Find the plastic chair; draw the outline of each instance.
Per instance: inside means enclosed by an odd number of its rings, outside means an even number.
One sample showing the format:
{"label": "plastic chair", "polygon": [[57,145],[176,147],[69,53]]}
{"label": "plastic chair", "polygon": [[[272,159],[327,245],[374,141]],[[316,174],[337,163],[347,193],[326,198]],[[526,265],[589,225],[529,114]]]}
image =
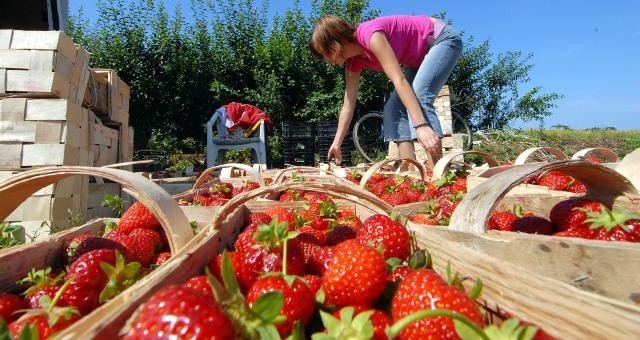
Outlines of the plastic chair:
{"label": "plastic chair", "polygon": [[253,153],[255,163],[266,165],[267,161],[266,146],[266,130],[264,120],[259,121],[259,126],[253,134],[258,136],[254,137],[243,137],[245,130],[237,127],[233,134],[229,135],[225,126],[222,113],[218,110],[216,110],[206,125],[207,131],[207,167],[211,167],[217,165],[218,155],[221,151],[223,160],[228,149],[242,149],[251,148]]}

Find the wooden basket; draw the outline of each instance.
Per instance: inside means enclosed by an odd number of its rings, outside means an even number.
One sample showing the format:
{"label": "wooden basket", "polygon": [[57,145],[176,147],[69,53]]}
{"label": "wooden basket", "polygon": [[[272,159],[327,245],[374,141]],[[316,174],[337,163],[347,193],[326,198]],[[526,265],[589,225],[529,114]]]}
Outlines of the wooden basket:
{"label": "wooden basket", "polygon": [[546,171],[556,169],[564,171],[584,182],[588,189],[586,196],[596,198],[610,204],[614,202],[625,205],[631,210],[640,211],[640,200],[635,189],[628,180],[611,169],[585,161],[566,160],[549,163],[526,164],[503,172],[482,183],[467,193],[454,212],[448,228],[432,228],[411,224],[413,230],[422,230],[433,237],[444,238],[499,259],[522,267],[533,274],[550,278],[584,291],[594,292],[624,306],[637,307],[639,290],[640,272],[628,268],[640,268],[640,244],[591,240],[510,232],[486,231],[486,224],[493,209],[521,204],[527,209],[545,217],[553,205],[566,198],[548,195],[507,196],[507,192],[524,178]]}
{"label": "wooden basket", "polygon": [[620,161],[616,167],[616,171],[617,171],[628,179],[635,186],[636,190],[640,190],[640,148],[639,148],[628,154]]}
{"label": "wooden basket", "polygon": [[[248,165],[236,163],[229,163],[211,167],[203,171],[197,179],[191,189],[182,193],[173,196],[177,201],[182,200],[190,201],[199,192],[207,189],[206,185],[210,179],[210,175],[214,173],[214,171],[227,168],[238,169],[242,170],[251,175],[251,178],[258,182],[260,186],[265,186],[264,182],[260,173]],[[215,214],[219,208],[219,206],[180,206],[189,221],[193,221],[197,222],[201,229],[207,226],[213,219]],[[220,179],[224,182],[228,182],[237,185],[241,184],[243,179],[235,178],[233,179]]]}
{"label": "wooden basket", "polygon": [[[422,228],[414,232],[418,245],[427,248],[434,258],[441,275],[445,270],[447,262],[451,263],[452,270],[460,272],[463,276],[473,279],[481,278],[484,283],[482,303],[494,310],[507,311],[539,326],[551,335],[564,338],[633,338],[640,330],[638,308],[595,294],[589,293],[553,279],[538,275],[522,267],[461,245],[437,233],[428,233],[430,229]],[[352,187],[329,183],[284,183],[277,186],[267,186],[237,196],[221,209],[213,223],[214,227],[197,236],[181,251],[165,264],[164,268],[149,275],[145,285],[139,289],[127,291],[116,297],[110,309],[102,309],[102,313],[90,319],[83,319],[59,335],[61,339],[91,338],[104,339],[118,337],[118,333],[126,330],[126,322],[136,308],[161,287],[185,282],[188,278],[202,273],[202,268],[217,254],[234,241],[244,220],[244,213],[251,210],[249,200],[271,192],[302,188],[342,195],[353,200],[377,213],[388,213],[392,209],[385,202],[357,191]]]}
{"label": "wooden basket", "polygon": [[[0,207],[0,220],[4,220],[18,205],[39,189],[69,177],[79,175],[100,177],[120,184],[128,193],[148,207],[161,224],[167,236],[170,248],[173,254],[183,247],[194,235],[188,221],[176,203],[174,199],[157,185],[138,175],[127,171],[111,168],[78,167],[64,166],[33,169],[19,174],[0,182],[0,195],[3,199],[3,203]],[[100,230],[104,224],[105,219],[98,219],[81,226],[52,235],[49,239],[6,249],[0,251],[0,288],[4,290],[12,288],[16,281],[25,277],[31,268],[53,267],[60,266],[65,242],[78,235]]]}
{"label": "wooden basket", "polygon": [[[255,211],[261,211],[273,206],[274,202],[255,202],[250,200],[266,195],[275,194],[287,190],[315,190],[333,195],[354,203],[362,202],[362,198],[355,198],[359,193],[357,187],[353,186],[349,187],[333,183],[308,183],[286,182],[278,185],[264,186],[249,192],[242,193],[232,199],[218,211],[210,227],[197,234],[185,247],[166,262],[161,269],[153,272],[144,279],[144,285],[135,290],[129,289],[115,297],[109,304],[108,308],[99,308],[87,318],[83,318],[67,329],[57,335],[57,339],[110,339],[117,338],[119,333],[134,310],[157,290],[169,284],[183,283],[189,278],[202,272],[203,267],[216,255],[233,243],[243,225],[245,214]],[[370,213],[384,213],[391,210],[389,205],[373,196],[367,196],[365,192],[363,197],[371,199],[365,208]],[[303,202],[277,203],[287,207],[302,207]]]}
{"label": "wooden basket", "polygon": [[466,169],[471,169],[468,163],[464,163],[464,156],[468,155],[472,155],[477,156],[483,159],[490,168],[496,167],[500,166],[499,162],[492,156],[486,153],[478,151],[461,151],[459,152],[453,152],[446,154],[434,165],[433,170],[432,179],[437,179],[443,176],[445,172],[455,166],[460,166]]}

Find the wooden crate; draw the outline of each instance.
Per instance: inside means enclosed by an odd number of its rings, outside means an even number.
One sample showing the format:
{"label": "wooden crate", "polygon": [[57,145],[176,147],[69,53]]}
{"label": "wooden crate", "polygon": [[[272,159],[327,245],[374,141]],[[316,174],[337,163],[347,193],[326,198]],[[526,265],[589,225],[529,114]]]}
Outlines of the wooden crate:
{"label": "wooden crate", "polygon": [[90,109],[101,117],[108,117],[110,104],[109,95],[109,81],[105,73],[97,72],[93,69],[90,69],[89,81],[88,81],[83,100],[83,106]]}
{"label": "wooden crate", "polygon": [[86,205],[86,210],[85,219],[92,219],[102,217],[117,217],[114,211],[109,207],[105,207],[101,206],[102,201],[107,193],[116,196],[122,196],[122,188],[120,184],[112,182],[104,182],[102,179],[97,181],[88,183],[88,197]]}
{"label": "wooden crate", "polygon": [[[451,264],[451,269],[472,280],[481,278],[485,284],[480,302],[493,310],[506,311],[537,325],[553,336],[561,338],[633,338],[640,330],[640,326],[637,322],[640,312],[636,306],[621,305],[604,297],[579,290],[558,281],[531,273],[527,269],[460,245],[446,238],[427,235],[417,231],[415,235],[418,245],[427,248],[436,261],[436,268],[441,274],[445,272],[447,263]],[[113,299],[109,305],[102,308],[90,318],[82,319],[59,335],[61,339],[90,338],[117,338],[126,327],[126,323],[136,308],[155,292],[167,285],[184,283],[187,279],[202,272],[202,268],[216,255],[232,243],[240,232],[246,212],[259,211],[246,201],[275,190],[274,185],[252,192],[245,197],[236,196],[216,218],[210,228],[193,239],[190,244],[166,263],[163,270],[152,272],[136,290],[129,290]],[[298,189],[348,193],[344,198],[358,197],[360,193],[353,191],[353,187],[348,187],[333,183],[317,184],[285,183],[277,190]],[[385,203],[374,198],[370,200],[364,195],[357,204],[367,206],[375,212],[388,213],[392,209]]]}
{"label": "wooden crate", "polygon": [[98,112],[97,113],[104,122],[113,122],[117,124],[129,125],[129,111],[130,89],[128,85],[118,77],[116,70],[106,69],[94,69],[93,71],[97,74],[107,79],[108,89],[108,113]]}
{"label": "wooden crate", "polygon": [[116,129],[105,126],[100,119],[91,111],[87,110],[90,117],[92,127],[91,144],[93,159],[92,165],[97,166],[103,166],[121,162],[120,153],[120,132]]}
{"label": "wooden crate", "polygon": [[1,169],[18,169],[28,167],[55,165],[91,165],[89,143],[90,127],[88,111],[79,105],[65,99],[0,98],[0,165]]}
{"label": "wooden crate", "polygon": [[14,95],[22,95],[43,97],[47,96],[68,99],[74,103],[81,104],[89,77],[88,65],[89,61],[89,53],[83,48],[76,45],[62,31],[37,31],[1,30],[0,35],[0,96]]}

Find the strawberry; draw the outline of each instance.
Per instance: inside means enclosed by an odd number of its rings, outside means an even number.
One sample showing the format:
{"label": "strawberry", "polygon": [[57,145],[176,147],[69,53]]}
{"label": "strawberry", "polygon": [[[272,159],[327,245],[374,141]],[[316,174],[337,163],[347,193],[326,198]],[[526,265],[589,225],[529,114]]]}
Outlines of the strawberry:
{"label": "strawberry", "polygon": [[399,191],[394,189],[390,189],[391,191],[386,192],[382,193],[379,197],[391,205],[394,206],[410,203],[410,202],[409,198],[404,191]]}
{"label": "strawberry", "polygon": [[570,184],[567,188],[566,191],[576,193],[585,193],[587,192],[587,188],[585,184],[582,182],[578,180],[576,180]]}
{"label": "strawberry", "polygon": [[35,311],[27,314],[9,324],[9,330],[15,339],[23,339],[19,336],[27,325],[31,327],[37,335],[36,339],[46,339],[70,326],[79,319],[79,316],[74,314],[67,314],[64,316],[56,318],[55,321],[51,318],[43,311]]}
{"label": "strawberry", "polygon": [[199,193],[194,195],[193,202],[194,205],[207,206],[223,206],[229,199],[207,192],[204,193]]}
{"label": "strawberry", "polygon": [[[78,257],[87,252],[92,250],[101,249],[116,249],[122,252],[125,251],[123,246],[119,243],[111,239],[96,236],[92,236],[87,238],[81,238],[81,241],[77,241],[79,240],[72,241],[70,247],[67,248],[68,262],[66,263],[70,264],[74,262]],[[154,231],[148,230],[154,232]]]}
{"label": "strawberry", "polygon": [[554,233],[554,228],[550,221],[542,217],[536,216],[524,216],[519,218],[512,222],[511,226],[514,231],[535,234],[550,235]]}
{"label": "strawberry", "polygon": [[549,218],[551,222],[558,231],[562,231],[570,229],[576,226],[581,226],[587,218],[587,212],[598,212],[602,211],[602,204],[598,201],[582,197],[574,197],[559,202],[554,205],[550,211]]}
{"label": "strawberry", "polygon": [[362,226],[362,222],[360,218],[356,214],[354,210],[348,209],[344,209],[338,213],[338,217],[335,225],[342,225],[349,226],[355,230],[358,230]]}
{"label": "strawberry", "polygon": [[409,215],[408,218],[410,221],[418,224],[431,225],[435,226],[439,225],[439,223],[438,219],[433,216],[432,214],[421,212],[414,212]]}
{"label": "strawberry", "polygon": [[197,275],[187,280],[184,284],[185,287],[189,287],[200,292],[208,299],[214,300],[214,297],[212,289],[207,277],[204,275]]}
{"label": "strawberry", "polygon": [[302,200],[302,192],[299,190],[288,190],[284,192],[283,192],[279,195],[278,200],[281,202],[285,202],[298,201]]}
{"label": "strawberry", "polygon": [[322,278],[319,276],[311,274],[306,274],[303,278],[312,294],[315,296],[317,292],[321,289],[322,283]]}
{"label": "strawberry", "polygon": [[234,247],[236,251],[241,252],[247,251],[252,248],[253,248],[255,244],[254,235],[258,230],[258,224],[250,224],[239,234],[234,243]]}
{"label": "strawberry", "polygon": [[374,214],[365,220],[362,227],[357,230],[356,239],[362,244],[367,244],[370,242],[375,246],[382,245],[385,259],[395,257],[403,261],[408,259],[411,249],[410,239],[408,230],[404,226],[393,220],[387,216],[380,214]]}
{"label": "strawberry", "polygon": [[356,230],[349,226],[344,225],[340,225],[332,229],[327,235],[326,240],[326,245],[333,246],[350,239],[355,239],[357,235]]}
{"label": "strawberry", "polygon": [[96,234],[88,233],[84,234],[83,234],[76,236],[69,241],[65,243],[65,252],[66,262],[69,263],[74,261],[69,261],[68,258],[72,256],[78,246],[86,239],[96,237],[100,237]]}
{"label": "strawberry", "polygon": [[64,273],[61,273],[57,275],[53,274],[50,267],[38,270],[33,269],[28,273],[27,277],[17,282],[22,286],[28,286],[28,288],[24,290],[24,301],[27,307],[33,309],[37,309],[42,307],[40,304],[40,300],[44,295],[52,299],[61,286]]}
{"label": "strawberry", "polygon": [[599,158],[595,156],[586,156],[581,159],[583,159],[587,161],[591,162],[595,164],[599,164],[602,163],[602,160]]}
{"label": "strawberry", "polygon": [[264,212],[270,216],[274,219],[279,223],[286,223],[289,229],[289,230],[293,230],[294,222],[295,218],[294,214],[285,208],[281,206],[275,206],[268,209]]}
{"label": "strawberry", "polygon": [[81,256],[69,266],[68,271],[65,276],[65,281],[71,281],[62,296],[62,302],[66,305],[76,307],[82,315],[86,315],[100,305],[100,294],[106,285],[109,279],[107,275],[101,267],[101,263],[116,264],[116,252],[112,249],[97,249],[86,253]]}
{"label": "strawberry", "polygon": [[[368,319],[371,323],[373,327],[374,331],[373,337],[370,338],[373,340],[387,340],[386,328],[392,324],[392,320],[390,316],[385,312],[379,309],[375,309],[359,306],[353,306],[353,316],[356,316],[362,313],[367,311],[372,312]],[[340,319],[342,314],[346,307],[343,307],[332,314],[337,318]]]}
{"label": "strawberry", "polygon": [[492,211],[491,215],[487,222],[487,230],[513,231],[513,222],[518,219],[517,215],[514,212],[506,210],[507,211]]}
{"label": "strawberry", "polygon": [[272,217],[263,212],[252,212],[246,217],[245,222],[245,224],[254,224],[252,225],[268,224],[272,221]]}
{"label": "strawberry", "polygon": [[587,238],[596,240],[617,241],[640,242],[640,215],[633,214],[629,214],[620,209],[616,208],[610,210],[603,206],[601,212],[587,212],[588,218],[585,222],[589,232]]}
{"label": "strawberry", "polygon": [[160,234],[156,230],[135,229],[126,234],[122,233],[113,236],[109,235],[108,237],[114,241],[120,243],[125,250],[124,253],[129,261],[134,261],[139,263],[143,266],[148,266],[152,264],[156,257],[156,251],[162,242]]}
{"label": "strawberry", "polygon": [[7,293],[0,293],[0,319],[4,319],[5,322],[9,323],[17,319],[21,314],[19,311],[26,308],[24,301],[18,296],[13,294]]}
{"label": "strawberry", "polygon": [[144,304],[140,307],[124,339],[165,338],[222,339],[234,339],[236,335],[233,324],[214,300],[189,287],[170,285],[159,290]]}
{"label": "strawberry", "polygon": [[350,170],[352,171],[347,172],[345,178],[350,181],[354,183],[359,184],[362,177],[362,173],[360,171],[354,170]]}
{"label": "strawberry", "polygon": [[[429,269],[418,269],[411,272],[400,282],[392,299],[391,308],[392,319],[396,322],[404,317],[421,310],[440,309],[448,309],[461,314],[480,327],[484,327],[484,321],[481,313],[474,300],[467,295],[463,290],[447,284],[437,273]],[[400,332],[400,337],[404,339],[458,339],[453,320],[447,317],[431,317],[423,319],[411,324]]]}
{"label": "strawberry", "polygon": [[551,170],[544,173],[537,177],[535,181],[536,184],[545,186],[552,190],[564,191],[576,180],[568,174],[558,170]]}
{"label": "strawberry", "polygon": [[340,307],[350,305],[372,306],[380,297],[385,289],[386,281],[386,269],[385,258],[373,248],[361,244],[355,240],[348,240],[335,246],[333,256],[323,275],[323,289],[328,303],[333,304]]}
{"label": "strawberry", "polygon": [[281,276],[266,276],[256,281],[247,292],[246,299],[250,306],[253,306],[257,299],[266,293],[276,291],[280,291],[285,299],[280,313],[286,317],[286,320],[276,326],[281,337],[285,338],[290,335],[296,321],[301,321],[304,326],[308,323],[315,310],[315,297],[305,282],[299,278],[295,278],[290,282]]}
{"label": "strawberry", "polygon": [[165,251],[157,254],[153,262],[154,267],[155,266],[159,266],[166,262],[172,255],[171,252],[167,251]]}
{"label": "strawberry", "polygon": [[118,227],[121,231],[125,231],[127,232],[137,228],[143,228],[156,230],[156,229],[160,228],[160,223],[147,207],[146,207],[140,202],[136,202],[125,211],[120,219]]}
{"label": "strawberry", "polygon": [[318,275],[323,275],[327,268],[333,257],[334,252],[334,248],[330,246],[313,246],[306,250],[305,251],[305,261],[307,273]]}
{"label": "strawberry", "polygon": [[326,231],[316,229],[310,226],[302,226],[297,229],[299,235],[295,238],[302,243],[310,243],[322,246],[326,244],[327,238]]}

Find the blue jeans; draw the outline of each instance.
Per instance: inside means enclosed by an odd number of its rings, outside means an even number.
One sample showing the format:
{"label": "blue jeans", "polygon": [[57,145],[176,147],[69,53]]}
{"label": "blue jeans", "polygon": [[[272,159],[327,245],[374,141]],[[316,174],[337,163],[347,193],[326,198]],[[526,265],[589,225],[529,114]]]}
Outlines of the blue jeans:
{"label": "blue jeans", "polygon": [[[459,33],[447,24],[439,34],[434,44],[429,50],[418,69],[409,68],[404,72],[407,80],[411,84],[421,106],[423,115],[438,137],[443,138],[442,130],[433,104],[437,95],[447,80],[455,66],[462,52],[462,41]],[[384,141],[407,141],[416,139],[415,125],[411,120],[404,105],[401,101],[395,89],[391,94],[383,109],[384,119]]]}

